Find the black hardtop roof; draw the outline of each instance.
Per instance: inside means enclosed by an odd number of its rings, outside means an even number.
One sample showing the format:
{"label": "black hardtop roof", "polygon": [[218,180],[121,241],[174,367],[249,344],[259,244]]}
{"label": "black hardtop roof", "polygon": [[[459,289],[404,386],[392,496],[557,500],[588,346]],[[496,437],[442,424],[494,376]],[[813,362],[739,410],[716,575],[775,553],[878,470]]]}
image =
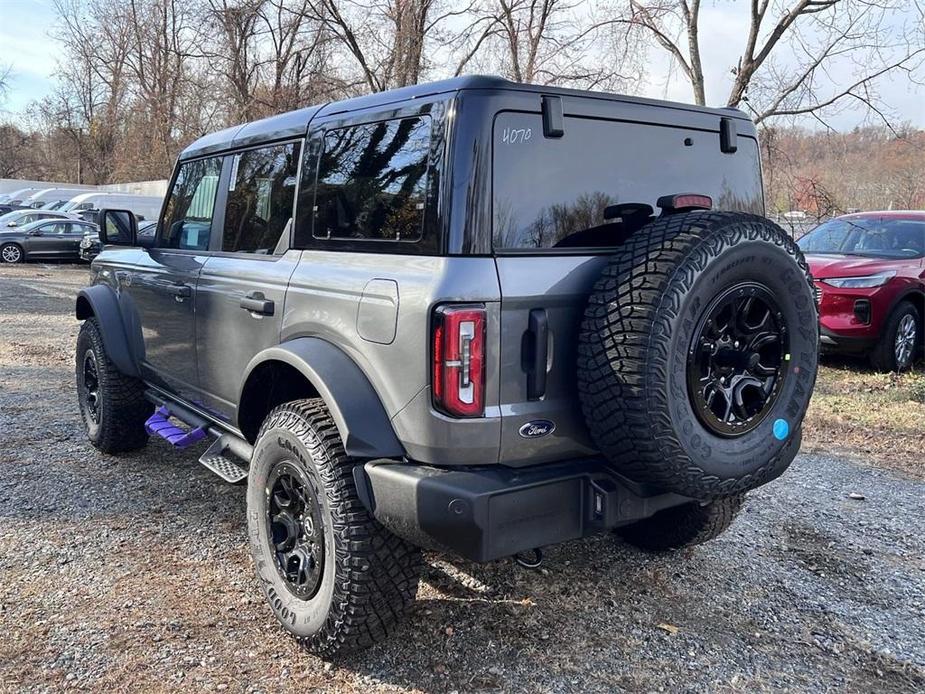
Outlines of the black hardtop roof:
{"label": "black hardtop roof", "polygon": [[748,116],[740,110],[732,108],[711,108],[682,103],[584,90],[513,82],[496,76],[470,75],[395,89],[304,108],[263,119],[231,127],[205,135],[192,143],[181,152],[180,159],[188,159],[226,150],[246,147],[266,142],[294,138],[304,134],[310,121],[318,114],[328,115],[387,105],[422,97],[468,90],[499,90],[582,97],[693,111],[747,120]]}

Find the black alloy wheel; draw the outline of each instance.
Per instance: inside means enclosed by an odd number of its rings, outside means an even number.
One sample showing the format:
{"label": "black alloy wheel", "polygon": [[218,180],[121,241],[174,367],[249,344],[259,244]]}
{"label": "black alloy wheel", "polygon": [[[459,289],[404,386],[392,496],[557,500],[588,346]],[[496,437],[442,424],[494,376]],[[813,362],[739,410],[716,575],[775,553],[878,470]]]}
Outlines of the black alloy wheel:
{"label": "black alloy wheel", "polygon": [[306,601],[317,593],[323,575],[325,558],[323,521],[316,494],[306,475],[293,462],[283,461],[276,464],[270,472],[266,487],[266,520],[276,561],[276,569],[292,594]]}
{"label": "black alloy wheel", "polygon": [[769,289],[760,283],[744,282],[732,286],[715,298],[703,314],[693,336],[688,355],[687,375],[688,393],[695,413],[707,429],[718,435],[728,437],[741,436],[757,427],[774,404],[789,361],[789,338],[780,306]]}
{"label": "black alloy wheel", "polygon": [[87,350],[84,356],[83,365],[83,378],[81,384],[81,395],[86,413],[93,423],[98,425],[100,422],[100,400],[101,396],[99,374],[95,355],[92,350]]}

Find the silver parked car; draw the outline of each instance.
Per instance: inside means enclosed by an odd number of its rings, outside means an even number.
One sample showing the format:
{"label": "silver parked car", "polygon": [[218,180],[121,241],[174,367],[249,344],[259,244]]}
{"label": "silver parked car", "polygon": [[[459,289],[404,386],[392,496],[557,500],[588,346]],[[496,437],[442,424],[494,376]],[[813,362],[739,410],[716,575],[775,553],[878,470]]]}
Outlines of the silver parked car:
{"label": "silver parked car", "polygon": [[46,210],[39,210],[28,208],[23,208],[9,212],[0,216],[0,231],[6,231],[15,229],[39,220],[54,219],[72,219],[70,215],[61,212]]}

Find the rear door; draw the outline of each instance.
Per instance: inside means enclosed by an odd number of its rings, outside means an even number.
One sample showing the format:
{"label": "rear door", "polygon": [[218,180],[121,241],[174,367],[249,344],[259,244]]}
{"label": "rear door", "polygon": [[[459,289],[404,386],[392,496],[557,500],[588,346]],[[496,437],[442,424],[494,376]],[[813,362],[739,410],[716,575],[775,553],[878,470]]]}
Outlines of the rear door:
{"label": "rear door", "polygon": [[226,155],[223,182],[225,206],[221,226],[212,242],[213,254],[202,268],[197,291],[197,331],[199,379],[203,390],[203,405],[214,415],[226,421],[234,421],[235,409],[247,364],[262,350],[278,344],[287,286],[301,253],[289,249],[302,142],[294,141],[261,146]]}
{"label": "rear door", "polygon": [[79,245],[87,228],[84,224],[66,222],[57,224],[57,226],[65,228],[62,234],[58,256],[64,259],[79,259]]}
{"label": "rear door", "polygon": [[[756,142],[740,136],[737,154],[722,154],[719,148],[719,117],[699,113],[701,129],[670,126],[671,109],[663,108],[663,123],[651,125],[616,118],[592,117],[582,111],[582,99],[565,99],[564,133],[559,137],[544,137],[542,113],[505,111],[496,114],[493,130],[493,243],[502,295],[501,382],[502,423],[501,460],[510,463],[537,462],[592,453],[576,389],[576,354],[579,329],[588,294],[626,228],[621,219],[604,220],[604,209],[619,203],[645,203],[654,207],[658,196],[684,192],[698,192],[713,196],[715,208],[762,211],[761,185]],[[660,110],[649,106],[637,116],[649,118]],[[627,104],[613,109],[632,109]]]}

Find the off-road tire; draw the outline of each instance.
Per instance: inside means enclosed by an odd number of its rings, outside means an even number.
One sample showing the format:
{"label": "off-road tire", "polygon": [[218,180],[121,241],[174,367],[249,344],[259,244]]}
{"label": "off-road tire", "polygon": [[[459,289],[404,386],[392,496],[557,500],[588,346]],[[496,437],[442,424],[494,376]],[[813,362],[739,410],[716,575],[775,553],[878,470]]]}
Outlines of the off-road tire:
{"label": "off-road tire", "polygon": [[[0,261],[4,264],[15,264],[24,262],[25,254],[21,246],[16,243],[8,242],[10,243],[5,243],[0,246]],[[18,256],[14,257],[14,251],[18,251]]]}
{"label": "off-road tire", "polygon": [[[885,323],[881,336],[870,355],[870,360],[874,369],[879,372],[899,372],[909,369],[915,361],[923,332],[922,320],[913,304],[907,301],[901,301],[892,312]],[[895,348],[898,328],[903,318],[908,315],[914,316],[916,332],[915,330],[916,343],[913,347],[911,355],[906,363],[900,364],[897,357]]]}
{"label": "off-road tire", "polygon": [[[422,563],[422,551],[391,533],[372,518],[358,497],[352,472],[356,463],[346,455],[339,433],[322,399],[305,399],[280,405],[267,416],[257,436],[249,473],[247,503],[249,543],[259,583],[278,621],[312,653],[328,658],[367,647],[386,638],[415,599]],[[303,601],[290,590],[277,568],[266,519],[268,479],[271,469],[281,461],[301,466],[315,489],[324,528],[324,561],[320,585],[313,596]]]}
{"label": "off-road tire", "polygon": [[[146,445],[149,437],[143,424],[153,411],[153,405],[144,398],[144,386],[141,380],[124,374],[117,370],[107,355],[102,337],[96,318],[89,318],[82,324],[77,340],[75,367],[77,384],[78,404],[87,435],[92,445],[102,452],[111,454],[139,449]],[[93,420],[86,399],[84,366],[88,351],[92,352],[98,377],[98,421]]]}
{"label": "off-road tire", "polygon": [[618,528],[614,532],[628,543],[641,549],[652,552],[666,552],[704,543],[717,537],[729,527],[743,505],[744,495],[735,495],[703,503],[696,502],[670,508],[659,512],[649,518]]}
{"label": "off-road tire", "polygon": [[[634,234],[614,253],[591,292],[579,334],[577,381],[584,416],[595,444],[620,472],[638,483],[701,500],[739,494],[781,475],[799,450],[802,423],[816,377],[818,353],[818,320],[811,277],[803,255],[784,231],[761,216],[730,212],[692,212],[661,217]],[[778,304],[789,347],[778,390],[765,416],[755,418],[754,429],[734,436],[721,436],[707,428],[694,410],[687,382],[687,360],[699,321],[703,320],[712,301],[731,287],[759,280]]]}

